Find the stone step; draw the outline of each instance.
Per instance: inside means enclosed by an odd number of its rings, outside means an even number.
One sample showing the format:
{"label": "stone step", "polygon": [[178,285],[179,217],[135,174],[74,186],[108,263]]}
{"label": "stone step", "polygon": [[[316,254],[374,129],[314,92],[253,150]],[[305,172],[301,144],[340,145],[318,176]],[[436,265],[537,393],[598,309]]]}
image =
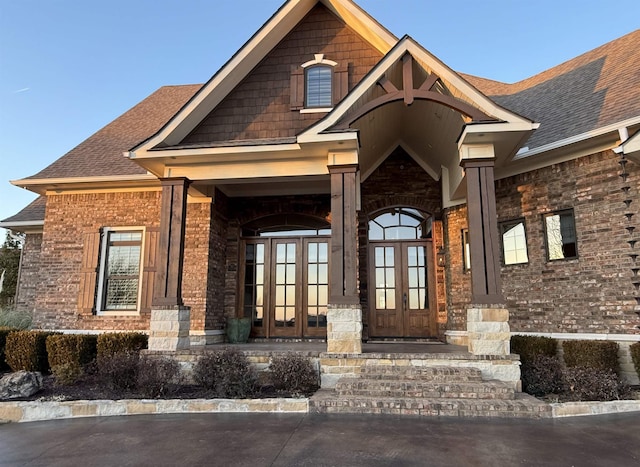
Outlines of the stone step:
{"label": "stone step", "polygon": [[439,398],[386,398],[359,396],[344,397],[331,390],[320,390],[310,400],[310,412],[319,413],[391,414],[404,415],[439,416],[482,417],[551,418],[551,409],[549,405],[526,394],[518,393],[515,400],[483,400]]}
{"label": "stone step", "polygon": [[364,378],[371,379],[391,380],[406,379],[415,379],[424,381],[443,382],[478,382],[482,381],[482,375],[479,369],[471,367],[428,366],[398,365],[363,365],[361,368],[361,374]]}
{"label": "stone step", "polygon": [[408,397],[419,398],[449,398],[472,399],[493,399],[512,400],[516,397],[514,389],[501,381],[455,381],[451,382],[427,381],[411,379],[402,379],[396,380],[359,378],[341,378],[337,383],[335,389],[339,396],[362,396],[396,398]]}

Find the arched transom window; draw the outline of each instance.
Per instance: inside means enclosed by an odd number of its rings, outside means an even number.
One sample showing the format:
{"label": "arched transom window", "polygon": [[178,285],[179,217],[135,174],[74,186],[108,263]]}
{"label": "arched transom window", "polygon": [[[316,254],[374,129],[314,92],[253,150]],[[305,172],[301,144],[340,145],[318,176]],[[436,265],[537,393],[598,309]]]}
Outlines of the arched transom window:
{"label": "arched transom window", "polygon": [[369,221],[368,230],[368,240],[406,240],[431,238],[432,234],[432,220],[430,216],[416,209],[401,207],[396,207],[378,214]]}

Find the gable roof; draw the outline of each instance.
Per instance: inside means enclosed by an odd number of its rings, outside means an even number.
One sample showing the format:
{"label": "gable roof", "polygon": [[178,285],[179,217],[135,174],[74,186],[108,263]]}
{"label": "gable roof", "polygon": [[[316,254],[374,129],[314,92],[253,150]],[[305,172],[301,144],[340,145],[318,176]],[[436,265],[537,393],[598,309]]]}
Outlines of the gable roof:
{"label": "gable roof", "polygon": [[508,84],[463,74],[464,78],[497,103],[515,112],[524,114],[542,124],[526,143],[531,150],[573,137],[617,124],[628,125],[640,123],[640,29],[624,36],[534,76],[513,84]]}
{"label": "gable roof", "polygon": [[356,31],[363,39],[385,54],[397,43],[398,39],[351,0],[288,0],[279,9],[199,91],[185,106],[155,134],[132,150],[132,152],[149,150],[156,147],[174,146],[180,143],[263,59],[319,2]]}
{"label": "gable roof", "polygon": [[42,196],[37,197],[37,198],[15,215],[0,221],[0,227],[21,231],[23,228],[28,227],[40,226],[44,224],[46,203],[46,197]]}

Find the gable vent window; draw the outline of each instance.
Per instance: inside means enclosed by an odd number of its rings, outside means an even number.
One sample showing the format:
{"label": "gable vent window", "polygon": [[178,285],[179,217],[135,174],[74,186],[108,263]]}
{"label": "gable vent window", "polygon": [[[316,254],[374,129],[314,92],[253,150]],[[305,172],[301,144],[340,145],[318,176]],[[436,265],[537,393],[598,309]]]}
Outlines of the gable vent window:
{"label": "gable vent window", "polygon": [[308,68],[305,71],[306,89],[305,108],[316,108],[321,107],[330,108],[332,105],[332,69],[328,66],[321,65]]}

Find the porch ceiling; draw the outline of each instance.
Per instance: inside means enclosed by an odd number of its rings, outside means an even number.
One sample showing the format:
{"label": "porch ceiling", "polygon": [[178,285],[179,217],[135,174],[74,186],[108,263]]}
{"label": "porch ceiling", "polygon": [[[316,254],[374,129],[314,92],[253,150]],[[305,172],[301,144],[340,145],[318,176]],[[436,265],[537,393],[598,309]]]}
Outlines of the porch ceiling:
{"label": "porch ceiling", "polygon": [[460,113],[441,104],[430,101],[416,100],[410,107],[399,101],[387,104],[368,113],[352,124],[352,128],[358,129],[360,134],[360,165],[364,180],[368,177],[398,145],[402,146],[430,176],[437,180],[440,179],[442,166],[448,166],[452,160],[458,161],[457,137],[462,133],[465,121]]}

